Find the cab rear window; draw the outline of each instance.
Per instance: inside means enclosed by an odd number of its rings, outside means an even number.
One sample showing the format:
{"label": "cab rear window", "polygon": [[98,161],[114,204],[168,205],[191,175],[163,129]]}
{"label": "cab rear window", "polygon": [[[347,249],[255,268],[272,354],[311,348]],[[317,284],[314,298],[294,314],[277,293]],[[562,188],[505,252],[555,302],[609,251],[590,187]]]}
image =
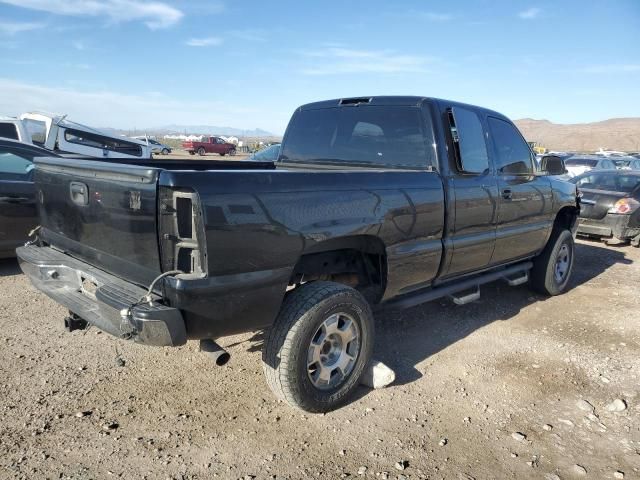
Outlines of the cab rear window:
{"label": "cab rear window", "polygon": [[365,166],[391,168],[425,168],[433,164],[433,135],[431,126],[417,107],[399,106],[360,106],[354,107],[349,106],[299,111],[294,115],[289,127],[280,160],[286,162]]}
{"label": "cab rear window", "polygon": [[598,160],[592,159],[584,159],[576,158],[578,159],[573,158],[575,159],[569,159],[565,161],[565,165],[568,166],[578,166],[595,167],[597,164]]}

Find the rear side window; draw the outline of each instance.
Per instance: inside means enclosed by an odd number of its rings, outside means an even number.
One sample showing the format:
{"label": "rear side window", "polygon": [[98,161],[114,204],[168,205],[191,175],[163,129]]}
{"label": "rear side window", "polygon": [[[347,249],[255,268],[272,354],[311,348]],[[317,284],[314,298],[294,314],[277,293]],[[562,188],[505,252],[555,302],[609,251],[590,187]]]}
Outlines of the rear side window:
{"label": "rear side window", "polygon": [[489,116],[488,121],[496,152],[496,168],[499,173],[508,175],[533,174],[533,167],[531,154],[531,150],[517,129],[511,123]]}
{"label": "rear side window", "polygon": [[456,107],[448,110],[452,137],[458,158],[459,166],[460,170],[467,173],[476,173],[481,174],[488,170],[489,166],[489,162],[483,129],[479,118],[475,112],[462,108]]}
{"label": "rear side window", "polygon": [[609,173],[591,173],[587,175],[579,178],[575,182],[578,186],[584,189],[590,189],[610,191],[630,193],[640,186],[640,176],[636,175]]}
{"label": "rear side window", "polygon": [[18,140],[18,134],[17,129],[15,124],[11,123],[0,123],[0,137]]}
{"label": "rear side window", "polygon": [[70,143],[82,145],[89,147],[103,149],[134,156],[142,156],[142,149],[139,144],[131,143],[123,140],[119,140],[109,137],[102,136],[98,134],[72,129],[66,129],[64,135],[65,140]]}
{"label": "rear side window", "polygon": [[339,107],[323,109],[298,111],[292,119],[288,130],[280,159],[286,161],[307,163],[342,164],[395,168],[424,168],[433,164],[433,138],[431,125],[426,123],[419,108],[403,106],[361,106],[354,107]]}
{"label": "rear side window", "polygon": [[0,151],[0,178],[7,180],[26,180],[28,174],[33,168],[32,157],[29,155],[19,155],[13,152]]}
{"label": "rear side window", "polygon": [[584,166],[594,168],[597,164],[598,160],[594,159],[571,158],[565,161],[565,165],[568,166]]}

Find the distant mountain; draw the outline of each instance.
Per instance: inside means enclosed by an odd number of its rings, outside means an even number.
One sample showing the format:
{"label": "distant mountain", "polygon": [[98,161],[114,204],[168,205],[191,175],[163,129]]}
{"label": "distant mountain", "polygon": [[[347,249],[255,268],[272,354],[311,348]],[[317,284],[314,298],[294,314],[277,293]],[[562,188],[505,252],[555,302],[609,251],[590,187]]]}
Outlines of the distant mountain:
{"label": "distant mountain", "polygon": [[177,134],[214,135],[261,138],[264,137],[279,137],[279,136],[267,131],[258,128],[245,130],[232,127],[221,127],[205,125],[167,125],[167,126],[129,130],[106,128],[101,128],[103,132],[119,135],[135,136],[147,134],[154,136],[160,136],[173,134]]}
{"label": "distant mountain", "polygon": [[192,134],[217,135],[251,137],[272,137],[277,136],[272,133],[258,128],[252,129],[242,129],[231,127],[224,127],[205,125],[169,125],[161,127],[147,129],[149,132],[153,132],[157,134],[179,134],[183,133]]}
{"label": "distant mountain", "polygon": [[633,152],[640,152],[640,118],[614,118],[598,122],[577,124],[556,124],[546,120],[539,120],[527,118],[514,121],[528,141],[535,141],[541,146],[552,150],[590,152],[594,152],[600,148],[614,150]]}

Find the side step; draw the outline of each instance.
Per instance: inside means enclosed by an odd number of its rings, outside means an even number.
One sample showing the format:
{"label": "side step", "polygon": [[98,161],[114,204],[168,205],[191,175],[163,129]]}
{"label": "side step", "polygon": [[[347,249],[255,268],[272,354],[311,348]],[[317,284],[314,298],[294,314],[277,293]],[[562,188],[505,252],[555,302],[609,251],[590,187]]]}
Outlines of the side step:
{"label": "side step", "polygon": [[[447,296],[451,297],[456,304],[461,305],[480,299],[480,285],[503,279],[511,286],[515,286],[520,285],[529,280],[528,272],[533,266],[533,262],[525,262],[520,264],[515,265],[499,270],[491,271],[458,281],[454,280],[449,283],[443,285],[421,290],[390,301],[380,306],[385,309],[401,309],[408,308],[440,298]],[[474,289],[471,293],[467,291]]]}
{"label": "side step", "polygon": [[529,278],[529,276],[528,271],[523,271],[520,275],[516,275],[507,277],[504,277],[504,279],[510,287],[511,286],[518,286],[528,282]]}
{"label": "side step", "polygon": [[459,294],[454,294],[450,295],[453,302],[457,305],[462,305],[467,304],[480,299],[480,287],[476,286],[475,290],[471,292],[467,293],[463,295]]}

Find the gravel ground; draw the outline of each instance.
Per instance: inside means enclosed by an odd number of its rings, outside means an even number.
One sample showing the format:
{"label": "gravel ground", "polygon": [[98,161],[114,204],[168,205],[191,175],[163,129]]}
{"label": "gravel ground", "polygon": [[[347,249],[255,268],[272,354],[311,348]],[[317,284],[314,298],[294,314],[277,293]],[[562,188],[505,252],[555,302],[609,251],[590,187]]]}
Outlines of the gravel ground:
{"label": "gravel ground", "polygon": [[445,299],[402,312],[377,315],[376,356],[396,370],[397,380],[390,388],[374,391],[361,387],[355,400],[342,409],[325,415],[305,415],[274,399],[264,382],[260,360],[261,336],[249,334],[221,339],[233,356],[227,367],[214,367],[192,342],[177,350],[145,347],[117,340],[94,329],[68,334],[63,329],[64,309],[31,288],[14,261],[0,261],[0,478],[157,478],[198,479],[221,478],[390,478],[473,479],[506,478],[573,479],[640,478],[640,330],[639,319],[640,250],[629,247],[611,248],[595,242],[579,241],[571,290],[563,296],[547,299],[533,294],[524,286],[511,288],[501,283],[484,286],[482,300],[460,307]]}

